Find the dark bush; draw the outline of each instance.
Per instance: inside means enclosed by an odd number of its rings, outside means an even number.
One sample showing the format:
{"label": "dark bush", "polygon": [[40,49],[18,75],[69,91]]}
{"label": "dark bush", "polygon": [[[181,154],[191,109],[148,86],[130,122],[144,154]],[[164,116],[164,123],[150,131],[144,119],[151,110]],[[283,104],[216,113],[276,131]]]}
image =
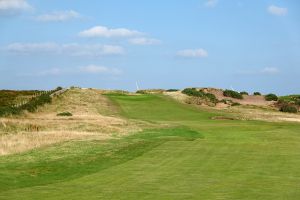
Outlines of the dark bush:
{"label": "dark bush", "polygon": [[249,95],[249,93],[245,91],[240,92],[241,95]]}
{"label": "dark bush", "polygon": [[6,106],[4,107],[0,107],[0,116],[5,116],[15,114],[19,114],[21,111],[21,109],[14,107]]}
{"label": "dark bush", "polygon": [[259,92],[254,92],[253,95],[257,96],[261,96],[261,93]]}
{"label": "dark bush", "polygon": [[218,100],[214,94],[209,93],[205,93],[205,96],[213,103],[218,103]]}
{"label": "dark bush", "polygon": [[63,113],[58,113],[57,116],[72,116],[72,113],[68,112],[61,112]]}
{"label": "dark bush", "polygon": [[201,91],[199,91],[195,88],[187,88],[183,90],[182,93],[185,94],[189,96],[199,97],[203,97],[206,95],[204,95],[205,93]]}
{"label": "dark bush", "polygon": [[47,103],[51,103],[51,99],[52,100],[50,96],[52,93],[56,91],[56,90],[53,91],[45,92],[39,96],[31,98],[28,102],[22,105],[17,107],[8,105],[9,106],[0,106],[0,116],[5,116],[10,115],[19,114],[23,111],[26,110],[30,112],[34,112],[39,107],[37,106],[41,106]]}
{"label": "dark bush", "polygon": [[230,105],[233,106],[240,106],[241,104],[237,102],[234,102]]}
{"label": "dark bush", "polygon": [[299,106],[300,106],[300,99],[299,99],[295,101],[295,104]]}
{"label": "dark bush", "polygon": [[180,90],[178,89],[169,89],[165,91],[169,92],[176,92]]}
{"label": "dark bush", "polygon": [[146,94],[148,93],[144,90],[139,90],[137,91],[136,92],[136,93],[141,94]]}
{"label": "dark bush", "polygon": [[268,101],[277,101],[278,99],[277,95],[270,93],[272,94],[268,94],[265,96],[265,100]]}
{"label": "dark bush", "polygon": [[54,90],[58,91],[64,89],[60,86],[59,86]]}
{"label": "dark bush", "polygon": [[238,92],[231,90],[225,90],[223,93],[224,96],[229,97],[230,97],[238,99],[243,99],[243,96]]}
{"label": "dark bush", "polygon": [[281,106],[280,109],[281,112],[296,113],[298,112],[297,108],[295,106],[287,104],[285,104]]}
{"label": "dark bush", "polygon": [[205,92],[201,90],[197,90],[196,88],[187,88],[183,90],[182,93],[188,95],[188,96],[199,97],[206,99],[211,102],[215,104],[219,101],[218,100],[214,94],[209,93],[205,93]]}

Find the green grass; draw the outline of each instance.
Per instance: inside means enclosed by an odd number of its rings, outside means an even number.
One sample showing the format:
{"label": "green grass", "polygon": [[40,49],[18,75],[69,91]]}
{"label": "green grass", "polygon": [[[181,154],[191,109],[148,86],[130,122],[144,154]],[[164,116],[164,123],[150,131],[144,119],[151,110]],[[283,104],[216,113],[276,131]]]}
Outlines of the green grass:
{"label": "green grass", "polygon": [[148,130],[122,139],[103,142],[97,141],[68,142],[22,154],[0,157],[0,199],[231,199],[299,199],[300,193],[300,125],[296,123],[270,123],[257,121],[219,120],[211,120],[211,117],[222,114],[180,104],[163,96],[155,95],[145,95],[131,96],[114,94],[108,96],[120,109],[120,114],[128,118],[142,120],[160,124],[169,124],[172,128],[166,129]]}

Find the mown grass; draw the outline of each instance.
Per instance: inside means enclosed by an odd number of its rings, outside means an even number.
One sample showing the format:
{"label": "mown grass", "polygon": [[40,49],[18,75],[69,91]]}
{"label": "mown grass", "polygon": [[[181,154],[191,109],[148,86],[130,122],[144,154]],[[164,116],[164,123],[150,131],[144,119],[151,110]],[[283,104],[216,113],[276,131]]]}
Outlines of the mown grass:
{"label": "mown grass", "polygon": [[130,96],[113,94],[108,96],[120,109],[120,114],[128,118],[142,120],[162,124],[169,124],[170,129],[150,130],[118,140],[114,140],[107,142],[92,141],[78,142],[69,142],[42,149],[39,149],[23,154],[0,157],[1,188],[0,199],[264,199],[299,199],[300,193],[300,123],[272,123],[256,121],[222,120],[212,120],[211,117],[222,114],[199,109],[177,103],[167,98],[157,95],[144,95]]}

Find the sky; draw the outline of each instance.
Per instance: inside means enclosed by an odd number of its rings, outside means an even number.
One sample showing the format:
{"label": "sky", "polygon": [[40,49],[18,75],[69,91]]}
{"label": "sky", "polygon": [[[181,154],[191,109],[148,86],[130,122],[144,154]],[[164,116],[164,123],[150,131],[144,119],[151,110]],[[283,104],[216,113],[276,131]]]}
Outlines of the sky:
{"label": "sky", "polygon": [[75,0],[0,0],[0,89],[50,89],[60,86],[66,87],[77,86],[89,88],[118,89],[135,91],[137,82],[140,89],[158,88],[167,89],[171,88],[206,87],[226,88],[241,91],[283,94],[300,94],[300,1],[296,0],[154,0]]}

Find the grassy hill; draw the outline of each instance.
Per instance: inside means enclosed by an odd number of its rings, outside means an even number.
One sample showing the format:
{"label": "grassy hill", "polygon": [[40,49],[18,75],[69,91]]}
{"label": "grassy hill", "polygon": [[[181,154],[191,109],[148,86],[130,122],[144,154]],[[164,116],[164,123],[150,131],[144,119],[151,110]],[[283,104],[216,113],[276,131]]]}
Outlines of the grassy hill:
{"label": "grassy hill", "polygon": [[267,122],[246,120],[212,120],[216,116],[230,116],[224,111],[213,111],[179,103],[162,95],[140,95],[106,94],[110,101],[108,105],[114,108],[114,114],[126,120],[134,122],[144,130],[117,139],[101,140],[96,139],[68,141],[18,154],[9,155],[0,157],[0,199],[231,199],[298,199],[300,195],[300,123]]}

